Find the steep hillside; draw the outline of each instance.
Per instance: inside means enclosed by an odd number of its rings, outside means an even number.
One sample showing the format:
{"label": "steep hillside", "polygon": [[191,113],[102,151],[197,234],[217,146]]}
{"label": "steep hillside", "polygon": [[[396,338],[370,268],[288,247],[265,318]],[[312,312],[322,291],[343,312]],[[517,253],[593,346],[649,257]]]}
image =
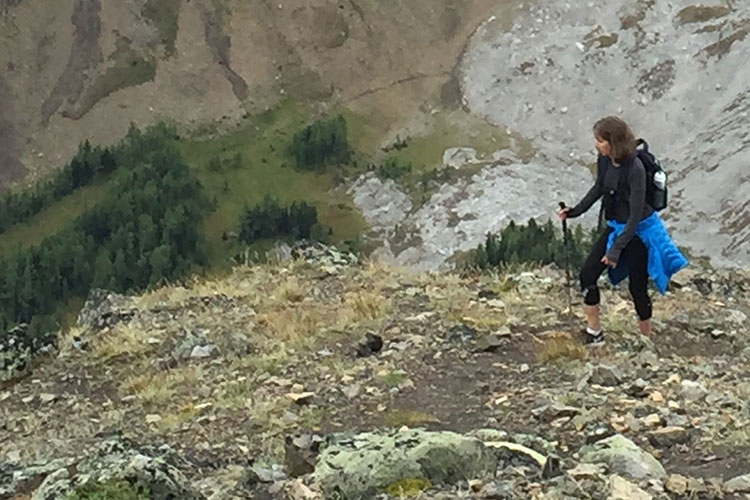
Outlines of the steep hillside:
{"label": "steep hillside", "polygon": [[294,253],[300,259],[276,265],[241,268],[222,280],[197,280],[184,287],[165,287],[135,298],[100,292],[91,295],[75,327],[61,341],[60,350],[41,360],[31,375],[0,390],[0,498],[62,498],[73,488],[116,489],[147,486],[157,499],[321,498],[402,498],[402,489],[426,499],[610,499],[747,498],[749,469],[747,321],[750,275],[695,269],[680,272],[674,292],[655,301],[656,333],[651,339],[639,337],[626,290],[603,289],[608,347],[589,354],[570,333],[582,320],[576,315],[568,324],[563,273],[553,268],[520,270],[497,276],[421,274],[365,263],[326,248],[300,246]]}
{"label": "steep hillside", "polygon": [[0,6],[0,120],[3,182],[19,177],[23,171],[40,172],[64,163],[84,138],[103,144],[121,137],[131,121],[142,124],[169,117],[188,129],[225,130],[240,122],[245,114],[261,111],[287,96],[325,102],[338,101],[374,114],[384,136],[392,126],[407,124],[441,103],[453,108],[459,104],[459,91],[453,70],[466,41],[491,6],[498,9],[497,3],[488,0],[384,3],[358,0],[341,2],[292,0],[283,2],[220,0],[131,0],[124,2],[93,0],[63,0],[52,4],[35,0],[4,0]]}

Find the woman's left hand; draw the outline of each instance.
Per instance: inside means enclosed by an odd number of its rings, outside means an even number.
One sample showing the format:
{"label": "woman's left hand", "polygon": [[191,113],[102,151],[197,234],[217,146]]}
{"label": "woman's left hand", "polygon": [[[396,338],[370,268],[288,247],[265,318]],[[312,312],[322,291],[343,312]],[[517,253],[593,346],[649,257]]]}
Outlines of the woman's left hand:
{"label": "woman's left hand", "polygon": [[618,266],[617,265],[617,262],[610,259],[608,257],[604,256],[601,260],[601,262],[607,266],[614,267]]}

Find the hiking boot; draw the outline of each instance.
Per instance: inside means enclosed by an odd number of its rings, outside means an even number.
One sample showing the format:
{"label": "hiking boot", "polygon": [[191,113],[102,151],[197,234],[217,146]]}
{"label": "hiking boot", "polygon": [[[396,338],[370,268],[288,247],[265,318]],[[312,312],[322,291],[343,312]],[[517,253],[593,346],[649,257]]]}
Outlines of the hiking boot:
{"label": "hiking boot", "polygon": [[587,329],[584,329],[581,334],[583,344],[589,347],[596,347],[601,346],[605,344],[604,332],[602,331],[595,335],[588,332]]}

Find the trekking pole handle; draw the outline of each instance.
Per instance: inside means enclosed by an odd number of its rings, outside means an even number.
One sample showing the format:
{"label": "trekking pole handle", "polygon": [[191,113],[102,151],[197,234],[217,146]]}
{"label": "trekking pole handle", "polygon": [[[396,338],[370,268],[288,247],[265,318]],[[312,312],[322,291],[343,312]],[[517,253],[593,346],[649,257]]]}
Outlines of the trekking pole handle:
{"label": "trekking pole handle", "polygon": [[[563,220],[562,219],[562,224],[564,236],[565,240],[567,240],[567,218]],[[559,206],[561,210],[566,210],[564,209],[568,208],[565,203],[566,202],[560,201]]]}

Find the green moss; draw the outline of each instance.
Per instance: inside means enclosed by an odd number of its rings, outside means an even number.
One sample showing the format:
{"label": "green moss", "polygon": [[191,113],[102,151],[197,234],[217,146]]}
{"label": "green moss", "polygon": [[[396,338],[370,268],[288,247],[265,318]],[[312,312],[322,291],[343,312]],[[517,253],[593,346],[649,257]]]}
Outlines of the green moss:
{"label": "green moss", "polygon": [[87,485],[80,487],[65,497],[65,500],[149,500],[150,496],[148,489],[140,487],[136,488],[126,481],[112,481],[104,483],[99,483]]}
{"label": "green moss", "polygon": [[403,498],[416,497],[432,487],[432,483],[426,478],[407,478],[399,481],[387,487],[385,490],[390,496]]}

